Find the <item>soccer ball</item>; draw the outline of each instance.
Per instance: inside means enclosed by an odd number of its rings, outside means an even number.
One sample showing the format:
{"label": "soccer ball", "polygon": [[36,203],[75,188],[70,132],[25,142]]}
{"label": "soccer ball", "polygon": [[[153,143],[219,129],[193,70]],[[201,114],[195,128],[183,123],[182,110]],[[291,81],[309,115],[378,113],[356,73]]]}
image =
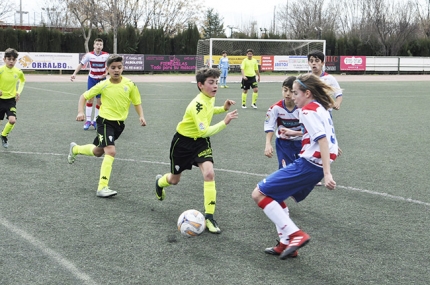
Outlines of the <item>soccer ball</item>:
{"label": "soccer ball", "polygon": [[177,223],[178,230],[182,233],[181,234],[187,237],[191,237],[199,235],[205,230],[206,226],[205,219],[204,215],[200,212],[196,210],[192,209],[183,212],[179,217]]}

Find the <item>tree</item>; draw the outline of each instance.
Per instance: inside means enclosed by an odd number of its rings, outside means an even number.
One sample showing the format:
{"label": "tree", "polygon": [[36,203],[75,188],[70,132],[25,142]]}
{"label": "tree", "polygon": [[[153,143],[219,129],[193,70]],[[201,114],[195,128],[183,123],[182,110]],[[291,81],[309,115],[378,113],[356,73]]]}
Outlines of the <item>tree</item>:
{"label": "tree", "polygon": [[97,3],[95,3],[99,1],[93,0],[66,0],[67,6],[69,10],[79,23],[84,39],[84,47],[87,54],[89,52],[89,48],[88,44],[91,37],[93,27],[97,26],[97,16],[100,10],[101,10]]}
{"label": "tree", "polygon": [[203,32],[203,36],[205,39],[214,38],[224,38],[226,37],[223,23],[223,18],[219,16],[220,15],[216,12],[215,12],[213,8],[206,9],[206,13],[203,28],[202,26]]}
{"label": "tree", "polygon": [[13,8],[10,2],[6,1],[1,1],[0,4],[0,20],[4,19],[10,15],[14,9]]}

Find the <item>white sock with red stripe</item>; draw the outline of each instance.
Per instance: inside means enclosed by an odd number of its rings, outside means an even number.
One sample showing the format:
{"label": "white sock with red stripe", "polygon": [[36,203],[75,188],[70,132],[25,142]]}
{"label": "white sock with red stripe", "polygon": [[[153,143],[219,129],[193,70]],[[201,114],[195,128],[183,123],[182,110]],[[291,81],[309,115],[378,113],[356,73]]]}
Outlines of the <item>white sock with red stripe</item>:
{"label": "white sock with red stripe", "polygon": [[266,215],[277,227],[278,233],[281,239],[288,239],[289,235],[299,230],[299,229],[291,219],[287,213],[278,202],[274,201],[271,197],[266,197],[258,203],[258,206],[263,209],[263,211]]}
{"label": "white sock with red stripe", "polygon": [[93,104],[92,103],[88,103],[87,101],[86,106],[86,121],[91,121],[92,109]]}
{"label": "white sock with red stripe", "polygon": [[93,121],[95,122],[97,117],[99,114],[99,110],[100,106],[98,105],[95,106],[94,115],[94,120]]}

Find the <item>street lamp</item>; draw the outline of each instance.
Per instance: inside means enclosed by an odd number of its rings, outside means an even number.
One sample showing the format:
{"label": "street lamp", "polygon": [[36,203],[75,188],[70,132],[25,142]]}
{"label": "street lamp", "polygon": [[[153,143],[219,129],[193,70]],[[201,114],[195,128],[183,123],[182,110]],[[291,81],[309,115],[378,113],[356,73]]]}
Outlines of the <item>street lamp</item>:
{"label": "street lamp", "polygon": [[24,25],[23,24],[23,14],[28,14],[28,12],[26,11],[22,11],[22,0],[20,0],[20,7],[19,11],[17,11],[15,12],[20,14],[20,26]]}
{"label": "street lamp", "polygon": [[51,16],[49,11],[52,11],[50,12],[56,11],[56,8],[52,8],[46,7],[47,8],[42,7],[42,10],[46,11],[47,17],[49,21],[49,28],[52,24]]}
{"label": "street lamp", "polygon": [[235,27],[228,25],[227,28],[229,28],[231,32],[230,38],[233,38],[233,29],[237,29]]}
{"label": "street lamp", "polygon": [[319,38],[321,41],[322,35],[322,27],[317,27],[313,28],[317,31],[318,40]]}
{"label": "street lamp", "polygon": [[265,28],[260,28],[260,32],[262,33],[262,37],[265,38],[267,37],[267,31],[269,31]]}

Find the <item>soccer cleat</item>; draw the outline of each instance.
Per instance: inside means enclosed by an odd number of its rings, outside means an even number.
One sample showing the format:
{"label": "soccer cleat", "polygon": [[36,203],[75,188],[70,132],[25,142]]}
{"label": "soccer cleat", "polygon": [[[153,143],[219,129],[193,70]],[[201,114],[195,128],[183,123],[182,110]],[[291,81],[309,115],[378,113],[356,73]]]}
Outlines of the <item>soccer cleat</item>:
{"label": "soccer cleat", "polygon": [[252,108],[257,109],[257,108],[256,104],[252,104]]}
{"label": "soccer cleat", "polygon": [[83,127],[84,130],[88,130],[91,125],[91,121],[86,121],[86,122]]}
{"label": "soccer cleat", "polygon": [[117,192],[113,190],[109,189],[107,186],[103,188],[99,190],[98,189],[96,195],[99,197],[106,198],[111,197],[117,195]]}
{"label": "soccer cleat", "polygon": [[1,139],[2,145],[4,148],[8,148],[8,141],[7,136],[2,136],[1,134]]}
{"label": "soccer cleat", "polygon": [[221,85],[220,88],[225,88],[225,86]]}
{"label": "soccer cleat", "polygon": [[289,236],[289,243],[285,250],[284,249],[280,255],[280,259],[285,259],[290,256],[293,252],[306,245],[310,240],[310,236],[306,233],[301,230],[298,230],[298,231],[294,233]]}
{"label": "soccer cleat", "polygon": [[71,142],[70,145],[68,157],[68,163],[70,164],[74,163],[76,156],[76,154],[73,154],[73,147],[77,145],[75,142]]}
{"label": "soccer cleat", "polygon": [[225,85],[224,84],[224,88],[229,88],[229,86]]}
{"label": "soccer cleat", "polygon": [[[272,247],[266,248],[264,252],[268,254],[275,255],[279,255],[286,249],[288,245],[282,243],[278,241],[277,245],[274,247]],[[296,250],[287,257],[289,257],[294,258],[298,256],[298,251]]]}
{"label": "soccer cleat", "polygon": [[207,218],[206,221],[206,228],[207,228],[209,232],[216,234],[222,233],[217,223],[214,219],[210,218]]}
{"label": "soccer cleat", "polygon": [[158,187],[158,183],[159,179],[163,176],[161,175],[157,175],[156,178],[155,188],[155,192],[157,199],[161,201],[165,199],[165,192],[164,188],[163,188],[159,186]]}
{"label": "soccer cleat", "polygon": [[95,131],[97,129],[97,125],[96,121],[94,121],[90,124],[94,127]]}
{"label": "soccer cleat", "polygon": [[242,108],[245,109],[247,108],[246,105],[242,105]]}

